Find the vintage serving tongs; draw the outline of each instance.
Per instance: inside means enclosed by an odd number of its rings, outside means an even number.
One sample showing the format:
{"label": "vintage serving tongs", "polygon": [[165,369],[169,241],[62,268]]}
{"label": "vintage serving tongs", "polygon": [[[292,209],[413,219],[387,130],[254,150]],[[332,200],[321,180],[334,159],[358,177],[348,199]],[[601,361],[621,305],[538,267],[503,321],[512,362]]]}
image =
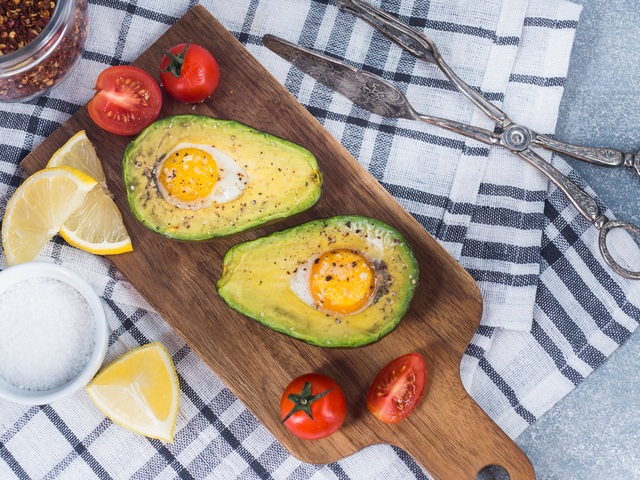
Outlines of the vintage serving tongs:
{"label": "vintage serving tongs", "polygon": [[[390,118],[400,118],[423,121],[475,139],[486,144],[504,147],[529,163],[545,175],[561,190],[584,217],[599,229],[599,249],[605,261],[619,274],[630,279],[640,279],[640,273],[626,269],[617,263],[611,255],[606,244],[606,237],[610,230],[616,228],[623,228],[634,233],[640,238],[640,228],[633,224],[620,220],[610,220],[601,213],[595,200],[584,192],[581,188],[528,147],[532,144],[529,134],[537,135],[527,129],[510,123],[501,111],[483,99],[483,105],[499,118],[504,118],[508,126],[500,134],[484,129],[454,121],[421,114],[415,111],[406,98],[398,89],[372,73],[357,69],[343,62],[296,45],[272,35],[265,35],[262,40],[265,46],[301,70],[329,88],[342,94],[361,107],[373,113]],[[476,95],[469,87],[471,97]]]}
{"label": "vintage serving tongs", "polygon": [[428,62],[436,64],[453,85],[479,108],[503,128],[512,130],[511,138],[514,142],[512,147],[524,150],[531,145],[548,149],[594,164],[610,167],[626,166],[634,168],[636,174],[640,176],[640,151],[635,153],[625,153],[617,149],[579,146],[559,141],[535,132],[528,128],[513,123],[502,110],[492,104],[458,77],[452,69],[445,63],[433,41],[422,33],[385,12],[361,0],[334,0],[341,11],[353,14],[371,25],[411,54]]}

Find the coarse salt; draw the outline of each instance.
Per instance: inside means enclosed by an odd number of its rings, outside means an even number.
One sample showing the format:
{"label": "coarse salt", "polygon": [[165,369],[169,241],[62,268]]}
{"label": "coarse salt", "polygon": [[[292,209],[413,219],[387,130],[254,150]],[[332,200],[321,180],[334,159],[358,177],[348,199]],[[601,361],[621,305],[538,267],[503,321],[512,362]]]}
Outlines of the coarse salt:
{"label": "coarse salt", "polygon": [[32,390],[49,390],[66,384],[78,375],[87,363],[94,349],[96,333],[96,326],[90,306],[81,294],[71,286],[57,280],[46,278],[31,278],[15,284],[0,296],[0,376],[17,387]]}

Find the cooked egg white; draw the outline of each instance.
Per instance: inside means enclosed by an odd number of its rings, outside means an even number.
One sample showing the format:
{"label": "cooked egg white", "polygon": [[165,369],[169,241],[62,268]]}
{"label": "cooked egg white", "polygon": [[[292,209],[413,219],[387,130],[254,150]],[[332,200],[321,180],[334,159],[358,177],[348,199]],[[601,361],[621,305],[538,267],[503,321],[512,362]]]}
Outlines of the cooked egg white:
{"label": "cooked egg white", "polygon": [[314,308],[335,315],[351,315],[361,312],[371,305],[375,299],[380,283],[379,275],[373,264],[362,255],[349,249],[336,249],[310,258],[296,269],[290,279],[290,288],[297,297],[306,304]]}
{"label": "cooked egg white", "polygon": [[156,166],[153,173],[158,190],[166,201],[181,209],[196,210],[232,201],[242,194],[249,180],[246,172],[228,155],[210,145],[187,143],[179,144],[166,155]]}

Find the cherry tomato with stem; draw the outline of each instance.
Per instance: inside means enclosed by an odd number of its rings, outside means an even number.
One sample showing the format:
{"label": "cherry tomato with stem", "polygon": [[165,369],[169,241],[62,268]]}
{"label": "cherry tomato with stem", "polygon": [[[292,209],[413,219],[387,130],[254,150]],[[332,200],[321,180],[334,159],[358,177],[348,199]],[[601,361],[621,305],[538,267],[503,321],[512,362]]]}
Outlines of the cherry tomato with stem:
{"label": "cherry tomato with stem", "polygon": [[407,417],[415,408],[423,395],[427,376],[426,367],[423,359],[418,353],[411,353],[392,360],[377,374],[370,388],[367,398],[367,405],[372,414],[385,423],[396,423]]}
{"label": "cherry tomato with stem", "polygon": [[311,440],[327,437],[339,429],[343,423],[346,415],[346,400],[340,386],[332,379],[322,374],[310,373],[296,378],[287,386],[281,398],[280,407],[281,417],[284,424],[292,433],[301,438]]}
{"label": "cherry tomato with stem", "polygon": [[199,103],[210,97],[217,87],[219,80],[219,68],[216,61],[209,51],[198,45],[189,43],[176,45],[166,52],[160,63],[160,76],[162,85],[171,96],[179,101],[187,103]]}
{"label": "cherry tomato with stem", "polygon": [[157,83],[148,73],[134,66],[116,66],[108,68],[101,72],[96,81],[95,94],[88,104],[88,112],[95,123],[102,128],[112,133],[120,135],[135,135],[155,121],[159,114],[162,104],[162,93]]}

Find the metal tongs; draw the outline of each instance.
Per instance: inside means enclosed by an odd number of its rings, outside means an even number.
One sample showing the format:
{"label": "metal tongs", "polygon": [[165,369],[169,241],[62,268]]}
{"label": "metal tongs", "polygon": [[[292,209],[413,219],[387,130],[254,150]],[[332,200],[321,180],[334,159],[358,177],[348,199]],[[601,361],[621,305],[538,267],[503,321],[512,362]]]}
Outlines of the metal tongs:
{"label": "metal tongs", "polygon": [[458,90],[505,130],[510,132],[505,138],[511,149],[524,150],[531,145],[555,151],[586,162],[608,167],[617,167],[624,166],[633,168],[640,177],[640,151],[635,154],[622,152],[618,149],[580,146],[559,141],[538,133],[526,127],[514,124],[502,110],[492,104],[458,77],[454,71],[445,63],[433,41],[417,30],[383,11],[361,0],[334,0],[341,11],[357,16],[375,28],[412,55],[436,65]]}
{"label": "metal tongs", "polygon": [[529,163],[546,176],[562,191],[581,214],[599,230],[599,249],[606,263],[621,276],[631,279],[640,279],[640,272],[631,271],[618,264],[611,255],[605,239],[611,229],[622,228],[640,237],[640,227],[622,220],[610,220],[601,213],[595,200],[587,194],[576,184],[528,147],[533,146],[543,147],[600,165],[613,166],[624,165],[633,166],[640,175],[638,164],[640,154],[632,155],[613,149],[582,147],[559,142],[512,122],[504,112],[489,102],[460,79],[444,61],[432,41],[421,33],[384,12],[360,0],[335,0],[341,10],[356,15],[379,30],[413,55],[436,64],[458,89],[487,115],[498,123],[504,130],[499,134],[488,130],[446,119],[421,114],[415,111],[403,94],[395,87],[372,73],[357,69],[346,63],[289,42],[272,35],[265,35],[262,40],[264,45],[321,83],[345,96],[364,109],[386,117],[419,120],[447,129],[490,145],[502,146]]}

